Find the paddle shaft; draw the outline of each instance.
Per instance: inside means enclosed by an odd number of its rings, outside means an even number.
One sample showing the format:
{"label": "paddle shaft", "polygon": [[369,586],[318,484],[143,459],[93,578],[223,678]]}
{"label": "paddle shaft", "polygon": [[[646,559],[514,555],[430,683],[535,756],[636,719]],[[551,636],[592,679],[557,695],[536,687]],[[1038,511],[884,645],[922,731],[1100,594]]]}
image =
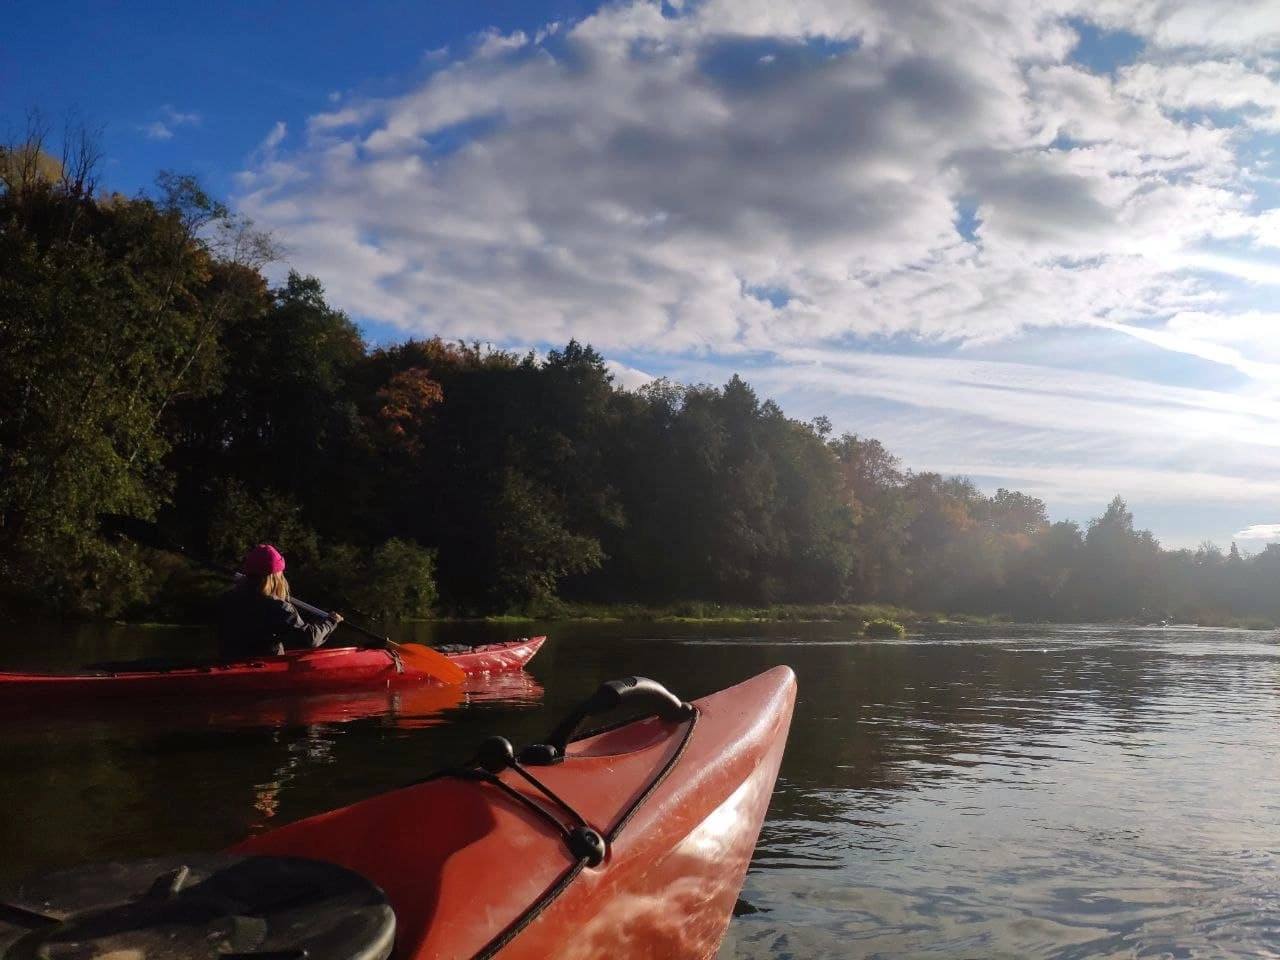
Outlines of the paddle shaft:
{"label": "paddle shaft", "polygon": [[[302,611],[310,613],[312,617],[320,617],[326,620],[333,620],[333,614],[294,596],[289,596],[289,602]],[[381,643],[386,644],[393,643],[387,637],[378,635],[373,631],[357,625],[343,616],[343,620],[339,622],[339,626],[349,626],[359,634],[363,634],[373,640],[377,640]],[[225,573],[230,573],[234,580],[240,580],[244,573],[231,573],[224,567],[213,567],[219,571]],[[205,566],[215,566],[210,563]]]}
{"label": "paddle shaft", "polygon": [[[290,602],[297,608],[313,615],[327,619],[331,618],[331,614],[322,609],[293,597],[289,597]],[[369,630],[359,626],[344,618],[340,623],[365,636],[387,644],[393,643],[387,637],[379,635]]]}

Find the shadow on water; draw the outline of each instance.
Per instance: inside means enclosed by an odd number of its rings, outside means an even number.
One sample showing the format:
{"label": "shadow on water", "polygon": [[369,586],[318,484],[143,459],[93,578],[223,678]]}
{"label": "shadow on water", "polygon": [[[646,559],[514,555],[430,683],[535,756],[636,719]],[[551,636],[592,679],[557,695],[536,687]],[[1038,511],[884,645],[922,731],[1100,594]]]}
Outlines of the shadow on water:
{"label": "shadow on water", "polygon": [[[1229,631],[1059,627],[936,628],[898,642],[863,641],[845,624],[728,625],[578,624],[431,624],[406,627],[400,638],[480,643],[537,631],[552,635],[527,677],[435,701],[257,706],[258,716],[215,719],[185,705],[154,703],[60,715],[0,715],[0,793],[7,815],[0,822],[0,880],[66,862],[222,847],[250,832],[371,795],[465,757],[483,737],[499,732],[520,743],[534,740],[602,679],[635,673],[652,676],[691,699],[784,661],[798,671],[801,692],[777,793],[722,957],[1083,956],[1116,955],[1243,956],[1275,951],[1280,941],[1280,905],[1274,875],[1280,853],[1280,757],[1276,748],[1278,650],[1271,636]],[[96,659],[192,653],[209,640],[185,631],[116,628],[0,637],[0,664],[12,668],[65,668]]]}

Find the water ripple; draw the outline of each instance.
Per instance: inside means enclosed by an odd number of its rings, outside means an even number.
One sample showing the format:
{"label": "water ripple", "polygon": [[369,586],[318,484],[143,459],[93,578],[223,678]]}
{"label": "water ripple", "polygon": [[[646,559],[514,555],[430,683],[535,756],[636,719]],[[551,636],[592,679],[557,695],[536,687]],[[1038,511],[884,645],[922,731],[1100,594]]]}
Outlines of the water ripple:
{"label": "water ripple", "polygon": [[822,772],[806,749],[776,799],[745,894],[762,912],[736,921],[721,958],[806,957],[1237,957],[1280,956],[1280,712],[1276,638],[1232,631],[1070,627],[1002,636],[938,637],[916,647],[879,646],[861,656],[863,675],[827,661],[816,692],[801,683],[809,704],[844,704],[810,720],[802,703],[793,738],[821,735],[826,749],[849,759]]}

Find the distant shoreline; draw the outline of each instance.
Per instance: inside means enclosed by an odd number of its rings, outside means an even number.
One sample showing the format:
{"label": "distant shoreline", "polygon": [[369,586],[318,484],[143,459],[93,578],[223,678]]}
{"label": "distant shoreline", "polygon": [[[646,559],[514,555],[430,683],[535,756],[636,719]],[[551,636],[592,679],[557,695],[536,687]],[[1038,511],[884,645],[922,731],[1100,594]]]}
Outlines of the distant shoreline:
{"label": "distant shoreline", "polygon": [[[1021,620],[1005,614],[980,614],[957,612],[923,612],[886,604],[782,604],[755,606],[692,601],[665,605],[564,603],[551,609],[519,613],[467,616],[445,616],[409,619],[401,623],[545,623],[549,622],[598,623],[643,622],[665,624],[799,623],[839,623],[864,624],[881,619],[895,621],[913,629],[934,625],[974,625],[979,626],[1029,624],[1051,626],[1098,624],[1121,626],[1160,626],[1131,619]],[[1280,625],[1264,618],[1203,616],[1172,621],[1165,625],[1171,629],[1188,626],[1266,631],[1280,629]],[[122,625],[161,628],[199,625],[195,623],[170,623],[140,620],[112,620]]]}
{"label": "distant shoreline", "polygon": [[[781,604],[761,606],[687,602],[662,606],[635,604],[598,605],[590,604],[564,604],[563,609],[540,614],[487,616],[479,618],[442,618],[439,622],[461,619],[475,619],[487,622],[540,622],[557,620],[575,622],[731,623],[834,622],[864,623],[879,619],[893,620],[912,628],[937,624],[960,625],[1011,625],[1021,623],[1046,625],[1103,624],[1134,626],[1160,626],[1132,619],[1102,620],[1094,618],[1075,620],[1022,620],[1006,614],[985,614],[958,612],[924,612],[886,604]],[[1280,629],[1280,624],[1260,617],[1201,616],[1171,621],[1164,625],[1170,628],[1185,626],[1226,628],[1262,631]]]}

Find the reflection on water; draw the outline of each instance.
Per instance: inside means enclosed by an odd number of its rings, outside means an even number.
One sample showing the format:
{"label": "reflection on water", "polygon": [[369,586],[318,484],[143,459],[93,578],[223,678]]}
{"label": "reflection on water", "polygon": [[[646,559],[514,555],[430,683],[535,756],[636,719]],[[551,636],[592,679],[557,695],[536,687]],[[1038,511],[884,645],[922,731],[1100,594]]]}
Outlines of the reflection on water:
{"label": "reflection on water", "polygon": [[511,706],[537,706],[544,692],[536,678],[524,672],[470,678],[461,686],[444,686],[427,683],[417,686],[303,695],[196,697],[88,698],[78,701],[42,701],[26,694],[0,703],[0,730],[10,736],[22,729],[55,726],[61,736],[69,736],[76,725],[98,727],[106,720],[116,729],[176,730],[209,728],[240,729],[255,727],[310,727],[376,718],[382,726],[415,729],[449,723],[453,711],[467,704],[495,704]]}
{"label": "reflection on water", "polygon": [[[59,713],[0,713],[0,803],[0,879],[80,860],[221,847],[252,832],[364,797],[466,757],[481,738],[499,732],[523,743],[541,736],[603,677],[651,675],[692,698],[783,661],[797,669],[801,691],[781,780],[722,958],[901,957],[1255,956],[1280,953],[1280,729],[1280,650],[1273,636],[1229,631],[1092,628],[942,628],[903,641],[865,642],[842,624],[708,627],[580,624],[546,627],[552,638],[526,674],[413,699],[342,697],[306,704],[257,705],[240,715],[157,702]],[[0,664],[32,668],[141,654],[180,653],[195,644],[189,632],[120,629],[33,642],[31,633],[0,639]],[[505,624],[414,627],[418,639],[485,641],[526,631]]]}
{"label": "reflection on water", "polygon": [[1037,957],[1274,955],[1280,946],[1280,770],[1277,746],[1277,647],[1273,637],[1220,631],[1153,631],[1075,628],[971,632],[890,645],[860,646],[801,676],[807,737],[794,736],[771,819],[766,825],[744,898],[757,911],[735,923],[722,957]]}

